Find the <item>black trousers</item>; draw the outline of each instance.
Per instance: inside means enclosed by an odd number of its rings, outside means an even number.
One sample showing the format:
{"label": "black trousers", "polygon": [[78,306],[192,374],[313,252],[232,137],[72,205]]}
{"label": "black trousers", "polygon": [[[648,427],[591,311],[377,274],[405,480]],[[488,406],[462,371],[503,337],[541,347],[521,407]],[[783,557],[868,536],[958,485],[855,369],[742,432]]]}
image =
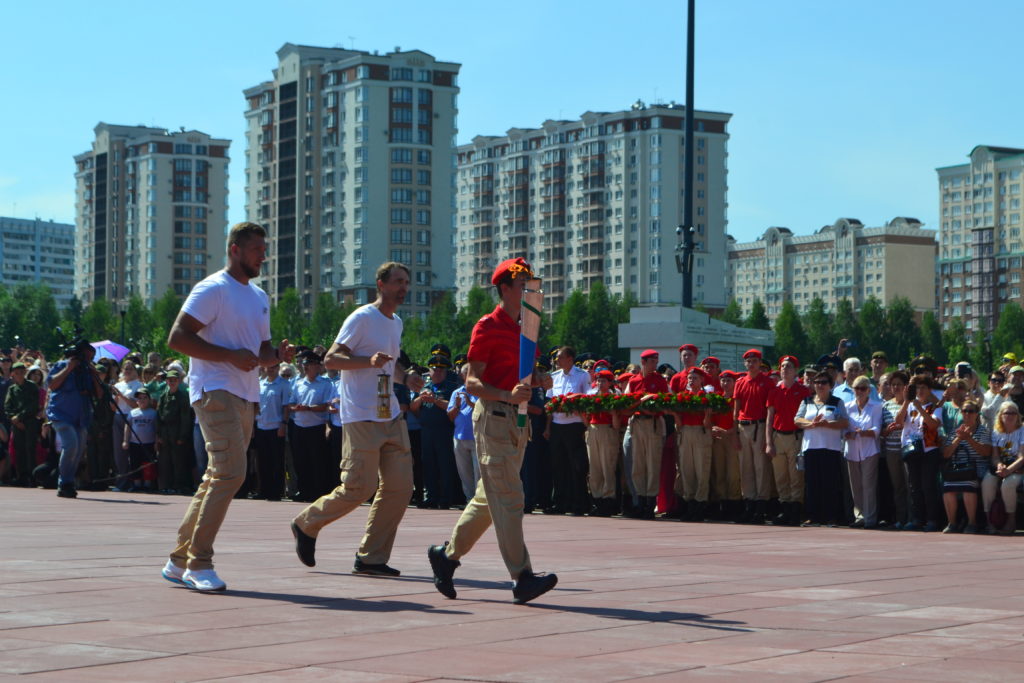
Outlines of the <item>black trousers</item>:
{"label": "black trousers", "polygon": [[933,522],[937,524],[944,513],[940,497],[938,476],[942,460],[940,448],[925,453],[921,456],[912,456],[905,461],[907,469],[907,480],[911,501],[910,520],[919,523]]}
{"label": "black trousers", "polygon": [[585,438],[586,425],[582,423],[552,424],[549,448],[552,470],[554,507],[560,511],[577,513],[589,511],[589,498],[587,486],[587,478],[589,468]]}
{"label": "black trousers", "polygon": [[828,449],[809,449],[804,452],[805,474],[805,514],[810,521],[821,524],[841,522],[843,513],[842,472],[843,458],[841,452]]}
{"label": "black trousers", "polygon": [[426,425],[421,430],[421,462],[425,502],[443,507],[448,507],[455,503],[455,482],[458,476],[455,462],[453,436],[454,430],[450,425],[437,427]]}
{"label": "black trousers", "polygon": [[325,479],[325,468],[327,457],[326,424],[309,427],[300,427],[294,423],[290,423],[289,435],[291,442],[292,456],[297,478],[297,497],[304,502],[311,502],[333,489]]}
{"label": "black trousers", "polygon": [[254,440],[257,453],[256,460],[256,468],[258,476],[260,496],[268,500],[278,500],[283,496],[285,480],[285,436],[278,436],[277,429],[263,429],[255,428],[254,433]]}

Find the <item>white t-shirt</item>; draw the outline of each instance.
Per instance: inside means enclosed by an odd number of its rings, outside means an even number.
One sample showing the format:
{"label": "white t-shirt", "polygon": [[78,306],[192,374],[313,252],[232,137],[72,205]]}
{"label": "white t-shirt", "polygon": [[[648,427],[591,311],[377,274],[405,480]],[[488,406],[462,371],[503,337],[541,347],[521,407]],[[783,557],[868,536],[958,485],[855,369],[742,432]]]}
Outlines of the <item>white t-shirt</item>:
{"label": "white t-shirt", "polygon": [[[347,347],[354,356],[371,356],[377,352],[387,353],[393,358],[381,368],[364,368],[340,371],[340,418],[342,424],[363,421],[385,422],[395,418],[400,414],[399,404],[390,383],[395,367],[395,359],[399,356],[403,324],[398,314],[388,319],[374,304],[367,304],[354,311],[344,322],[335,341]],[[378,386],[378,376],[383,373],[389,377],[390,418],[385,419],[377,417]]]}
{"label": "white t-shirt", "polygon": [[131,427],[128,431],[129,439],[129,443],[153,444],[156,440],[156,430],[157,412],[154,408],[149,408],[145,410],[139,408],[131,409],[128,419]]}
{"label": "white t-shirt", "polygon": [[[244,285],[222,270],[205,278],[192,289],[181,310],[205,325],[197,335],[210,343],[230,349],[246,349],[258,356],[262,342],[270,339],[269,314],[269,302],[266,292],[251,282]],[[206,391],[225,390],[247,401],[259,403],[259,378],[258,367],[248,372],[244,372],[228,362],[218,362],[191,358],[188,379],[190,402],[197,402]]]}
{"label": "white t-shirt", "polygon": [[[115,388],[124,396],[128,398],[134,399],[136,391],[144,385],[140,380],[136,379],[129,382],[123,381],[115,383]],[[127,415],[132,409],[128,402],[119,395],[116,399],[119,409]]]}
{"label": "white t-shirt", "polygon": [[1009,465],[1016,461],[1021,448],[1022,443],[1024,443],[1024,428],[1020,428],[1010,433],[1002,433],[991,430],[991,442],[994,448],[994,454],[997,459],[1005,465]]}

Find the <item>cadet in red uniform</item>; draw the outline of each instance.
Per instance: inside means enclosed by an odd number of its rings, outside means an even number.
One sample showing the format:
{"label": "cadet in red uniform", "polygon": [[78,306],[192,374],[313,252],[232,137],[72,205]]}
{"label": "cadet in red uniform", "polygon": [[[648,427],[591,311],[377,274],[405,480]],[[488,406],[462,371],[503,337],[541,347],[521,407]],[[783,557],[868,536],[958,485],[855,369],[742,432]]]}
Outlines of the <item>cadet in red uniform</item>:
{"label": "cadet in red uniform", "polygon": [[[589,473],[590,493],[594,500],[594,505],[591,515],[608,517],[615,513],[617,502],[615,498],[615,475],[620,443],[618,414],[613,411],[594,413],[590,415],[586,441],[589,460]],[[619,393],[614,389],[614,374],[605,367],[596,372],[598,396],[613,396]]]}
{"label": "cadet in red uniform", "polygon": [[772,475],[765,452],[764,439],[764,426],[767,414],[767,397],[774,384],[761,370],[762,354],[758,349],[750,349],[742,355],[747,372],[737,380],[734,390],[734,416],[739,426],[740,438],[739,461],[742,494],[745,506],[743,522],[764,523],[771,485],[769,479]]}
{"label": "cadet in red uniform", "polygon": [[802,435],[793,421],[802,402],[811,392],[807,387],[796,381],[798,362],[795,356],[783,356],[778,363],[781,379],[769,393],[767,401],[766,432],[766,444],[765,451],[771,462],[782,510],[773,523],[790,526],[797,525],[802,521],[802,507],[804,492],[804,473],[796,467],[797,457],[801,449]]}
{"label": "cadet in red uniform", "polygon": [[[632,480],[638,497],[641,516],[648,519],[653,519],[659,483],[660,463],[665,434],[665,427],[662,415],[658,412],[641,410],[634,413],[630,421],[633,463],[632,464]],[[668,382],[657,372],[659,356],[656,350],[648,349],[641,353],[641,372],[630,380],[628,389],[630,393],[637,392],[648,395],[669,392]]]}

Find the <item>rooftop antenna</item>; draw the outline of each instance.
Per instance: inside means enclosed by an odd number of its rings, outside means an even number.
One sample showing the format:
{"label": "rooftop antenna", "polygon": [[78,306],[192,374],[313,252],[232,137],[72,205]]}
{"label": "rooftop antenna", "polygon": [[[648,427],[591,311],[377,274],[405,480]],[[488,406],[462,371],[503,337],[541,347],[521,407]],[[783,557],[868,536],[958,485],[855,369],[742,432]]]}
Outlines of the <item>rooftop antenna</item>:
{"label": "rooftop antenna", "polygon": [[350,49],[354,51],[354,41],[355,37],[351,36],[347,36],[350,42]]}

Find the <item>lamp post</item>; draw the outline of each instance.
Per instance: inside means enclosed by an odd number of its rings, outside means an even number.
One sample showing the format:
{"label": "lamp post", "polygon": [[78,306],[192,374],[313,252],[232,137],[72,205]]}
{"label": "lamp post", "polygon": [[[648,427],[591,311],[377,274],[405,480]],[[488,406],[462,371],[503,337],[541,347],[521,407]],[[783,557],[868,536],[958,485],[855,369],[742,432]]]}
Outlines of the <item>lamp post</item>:
{"label": "lamp post", "polygon": [[694,135],[695,126],[694,91],[694,44],[695,0],[688,0],[686,84],[686,120],[684,158],[684,201],[683,222],[676,230],[680,240],[676,248],[676,264],[682,280],[682,307],[692,308],[693,262],[694,243],[693,212]]}

